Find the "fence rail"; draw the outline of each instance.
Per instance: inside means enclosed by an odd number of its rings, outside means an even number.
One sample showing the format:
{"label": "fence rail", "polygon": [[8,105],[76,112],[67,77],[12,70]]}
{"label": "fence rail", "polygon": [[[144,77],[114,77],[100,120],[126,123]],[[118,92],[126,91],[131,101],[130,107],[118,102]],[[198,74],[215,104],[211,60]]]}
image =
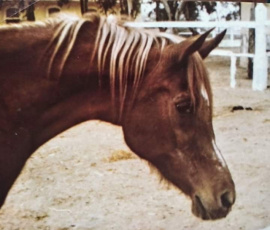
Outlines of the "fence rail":
{"label": "fence rail", "polygon": [[[130,27],[134,27],[155,28],[161,27],[170,28],[211,28],[215,27],[222,28],[231,28],[235,27],[244,28],[256,28],[257,24],[256,22],[246,21],[224,21],[212,22],[192,21],[170,21],[172,22],[166,21],[161,21],[157,22],[126,22],[125,25]],[[270,22],[265,22],[265,25],[270,25]]]}

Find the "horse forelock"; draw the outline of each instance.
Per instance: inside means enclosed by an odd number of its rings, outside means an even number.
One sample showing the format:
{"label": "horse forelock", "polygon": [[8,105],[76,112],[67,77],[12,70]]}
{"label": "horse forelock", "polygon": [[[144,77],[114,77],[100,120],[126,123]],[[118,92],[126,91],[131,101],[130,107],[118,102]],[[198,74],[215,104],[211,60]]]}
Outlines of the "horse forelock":
{"label": "horse forelock", "polygon": [[202,102],[206,100],[207,105],[211,108],[210,109],[212,114],[212,93],[209,80],[207,71],[205,67],[202,59],[199,54],[200,53],[196,53],[192,55],[191,55],[188,60],[187,71],[188,89],[190,93],[192,102],[194,108],[201,108],[199,107],[203,104]]}

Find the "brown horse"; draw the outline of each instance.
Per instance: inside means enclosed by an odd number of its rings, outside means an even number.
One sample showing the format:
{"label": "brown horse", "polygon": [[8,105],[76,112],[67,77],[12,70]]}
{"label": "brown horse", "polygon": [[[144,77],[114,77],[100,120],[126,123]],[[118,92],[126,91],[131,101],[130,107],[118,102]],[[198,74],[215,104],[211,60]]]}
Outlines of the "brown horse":
{"label": "brown horse", "polygon": [[184,40],[177,37],[127,28],[95,15],[89,15],[83,19],[71,16],[60,17],[37,23],[5,26],[0,29],[0,178],[0,207],[4,202],[7,194],[26,161],[37,148],[61,132],[81,122],[92,119],[99,119],[123,126],[126,143],[137,155],[151,163],[168,180],[192,199],[192,210],[195,215],[203,219],[218,219],[226,216],[235,200],[235,189],[229,170],[216,145],[212,124],[212,96],[208,76],[202,59],[221,42],[225,32],[212,39],[206,40],[209,32]]}

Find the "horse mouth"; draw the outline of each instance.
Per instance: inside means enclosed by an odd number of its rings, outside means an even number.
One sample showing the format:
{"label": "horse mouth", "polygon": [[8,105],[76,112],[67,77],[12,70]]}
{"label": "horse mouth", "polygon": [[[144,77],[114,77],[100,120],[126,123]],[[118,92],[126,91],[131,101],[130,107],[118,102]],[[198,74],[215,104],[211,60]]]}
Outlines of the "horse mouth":
{"label": "horse mouth", "polygon": [[197,196],[196,195],[192,202],[192,211],[194,215],[204,220],[215,220],[223,218],[227,216],[231,209],[230,207],[225,208],[225,207],[216,208],[207,210],[203,204],[201,200],[198,196]]}

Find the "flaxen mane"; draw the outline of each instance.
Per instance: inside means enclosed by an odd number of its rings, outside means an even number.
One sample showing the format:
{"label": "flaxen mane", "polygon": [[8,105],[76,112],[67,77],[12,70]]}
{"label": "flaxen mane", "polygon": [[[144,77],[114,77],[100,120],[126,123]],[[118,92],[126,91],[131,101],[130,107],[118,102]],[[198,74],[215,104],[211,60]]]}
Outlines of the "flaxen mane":
{"label": "flaxen mane", "polygon": [[[99,73],[99,82],[101,88],[102,86],[102,74],[109,64],[109,70],[106,69],[109,73],[110,81],[110,90],[112,102],[114,106],[116,98],[119,98],[119,119],[121,119],[125,102],[127,96],[128,84],[132,84],[131,100],[130,103],[134,100],[143,78],[150,49],[154,46],[162,51],[166,45],[183,41],[180,37],[164,33],[156,33],[151,31],[129,28],[122,25],[114,18],[110,17],[107,18],[98,16],[97,14],[91,14],[83,18],[72,15],[65,15],[60,14],[57,18],[48,19],[45,23],[36,21],[34,24],[22,24],[16,27],[21,28],[36,26],[40,27],[53,26],[55,29],[54,34],[46,49],[46,53],[41,57],[49,60],[42,59],[41,62],[46,64],[46,77],[52,79],[52,78],[59,79],[62,75],[65,65],[74,46],[79,33],[82,26],[89,22],[99,23],[98,31],[96,36],[95,47],[91,57],[89,57],[89,66],[94,59],[97,60]],[[194,104],[203,87],[210,101],[211,95],[208,79],[203,64],[199,60],[199,55],[192,55],[191,60],[188,64],[187,71],[189,87]],[[116,95],[117,91],[120,94]]]}
{"label": "flaxen mane", "polygon": [[[159,33],[155,33],[144,30],[132,29],[119,25],[115,20],[108,18],[101,18],[100,21],[99,28],[95,45],[95,51],[93,54],[93,58],[97,57],[99,72],[101,75],[105,68],[105,63],[109,61],[110,85],[112,101],[114,103],[117,96],[120,100],[120,116],[122,114],[127,93],[127,85],[129,76],[132,76],[132,87],[133,91],[131,99],[132,102],[135,98],[139,87],[143,77],[150,50],[153,46],[158,47],[161,52],[167,44],[173,43],[182,41],[179,37]],[[116,85],[119,85],[119,95],[116,95]]]}
{"label": "flaxen mane", "polygon": [[[57,21],[57,29],[47,49],[51,53],[47,71],[47,77],[56,76],[56,78],[61,77],[66,62],[76,41],[76,39],[80,30],[85,23],[91,21],[99,22],[99,28],[96,36],[95,47],[91,60],[96,59],[98,64],[98,68],[100,77],[99,80],[100,86],[102,86],[102,74],[105,70],[105,64],[109,62],[110,87],[112,102],[114,104],[116,98],[119,98],[120,108],[119,112],[120,118],[123,111],[125,101],[127,94],[127,83],[131,81],[128,77],[132,76],[132,98],[134,99],[144,74],[149,52],[152,46],[156,46],[162,51],[166,44],[177,43],[183,40],[179,37],[162,33],[155,33],[143,30],[131,29],[120,24],[112,17],[107,18],[99,16],[95,14],[91,14],[84,18],[64,16],[60,16]],[[54,65],[56,57],[63,48],[65,49],[61,58],[57,67],[56,74]],[[116,85],[119,85],[119,90],[116,90]],[[119,91],[119,95],[115,94]]]}

